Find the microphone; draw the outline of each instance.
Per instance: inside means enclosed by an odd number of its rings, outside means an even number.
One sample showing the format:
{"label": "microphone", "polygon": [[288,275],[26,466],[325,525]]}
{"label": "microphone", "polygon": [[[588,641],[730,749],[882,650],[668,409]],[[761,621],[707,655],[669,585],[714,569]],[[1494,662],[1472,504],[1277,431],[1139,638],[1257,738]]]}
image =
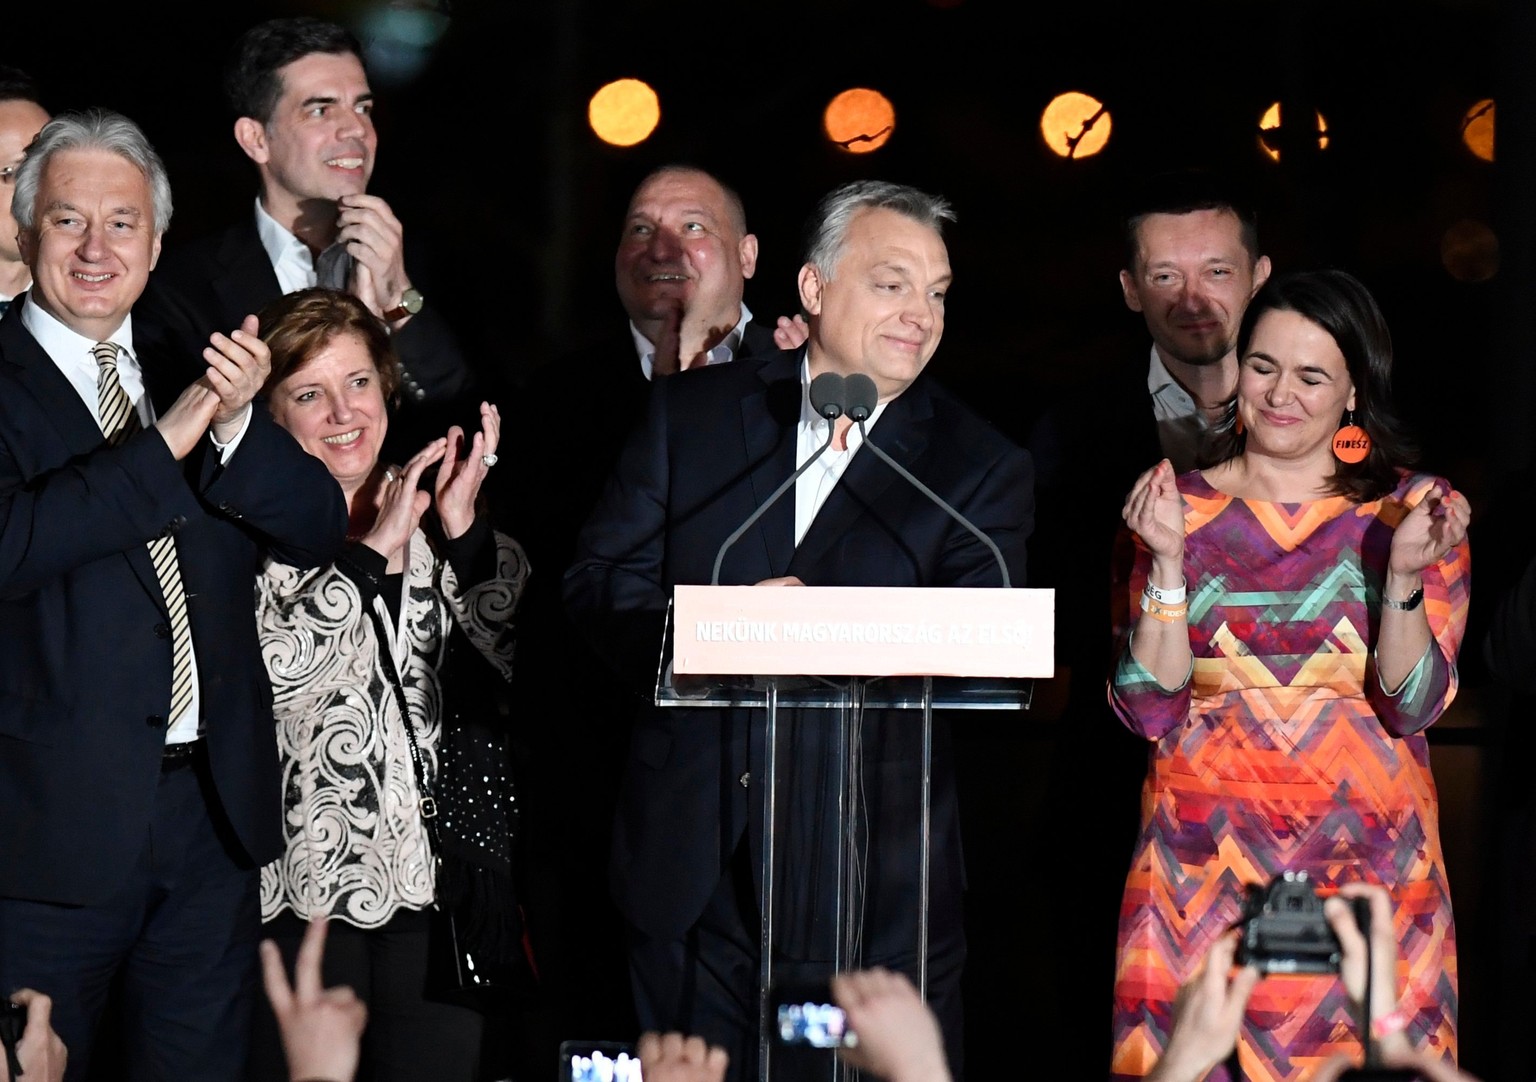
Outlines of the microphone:
{"label": "microphone", "polygon": [[845,378],[845,413],[858,426],[862,439],[862,444],[986,545],[996,560],[1004,588],[1011,588],[1010,574],[1004,558],[995,543],[968,519],[869,439],[865,423],[873,413],[878,402],[878,393],[874,381],[864,373],[855,373]]}
{"label": "microphone", "polygon": [[[771,507],[792,487],[794,483],[830,446],[835,434],[836,426],[829,423],[826,441],[797,469],[734,531],[725,539],[717,552],[713,567],[710,585],[719,585],[720,570],[726,551]],[[813,411],[830,422],[845,413],[845,380],[840,374],[828,372],[815,377],[810,384],[809,395]]]}

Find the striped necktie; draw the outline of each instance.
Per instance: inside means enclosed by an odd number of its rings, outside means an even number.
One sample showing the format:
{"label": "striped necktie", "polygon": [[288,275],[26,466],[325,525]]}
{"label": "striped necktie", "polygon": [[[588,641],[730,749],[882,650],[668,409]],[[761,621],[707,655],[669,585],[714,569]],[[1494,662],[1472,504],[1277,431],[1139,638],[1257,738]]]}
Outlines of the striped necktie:
{"label": "striped necktie", "polygon": [[[172,690],[169,721],[172,725],[190,708],[193,687],[192,642],[185,594],[173,539],[168,535],[149,540],[148,547],[164,598],[169,617],[173,651]],[[112,446],[118,446],[142,429],[138,415],[120,383],[117,370],[118,346],[110,342],[100,342],[91,349],[99,367],[98,397],[101,428]]]}

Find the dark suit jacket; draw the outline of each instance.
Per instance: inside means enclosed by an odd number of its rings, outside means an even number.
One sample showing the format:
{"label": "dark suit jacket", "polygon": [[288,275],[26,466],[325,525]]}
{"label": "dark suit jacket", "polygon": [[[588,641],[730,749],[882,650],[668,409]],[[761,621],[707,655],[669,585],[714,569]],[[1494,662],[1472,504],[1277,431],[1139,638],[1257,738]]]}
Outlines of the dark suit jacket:
{"label": "dark suit jacket", "polygon": [[[680,374],[655,386],[646,412],[578,542],[578,558],[566,575],[566,600],[574,616],[611,657],[633,659],[636,671],[654,670],[664,610],[675,584],[709,582],[719,544],[794,470],[801,351]],[[611,865],[620,907],[633,925],[653,936],[674,938],[696,921],[744,832],[760,812],[761,796],[739,782],[744,773],[761,778],[761,712],[646,708],[632,736]],[[720,582],[734,585],[794,574],[809,585],[998,586],[1000,572],[988,549],[872,454],[856,455],[798,548],[793,542],[794,502],[787,494],[729,551]],[[1034,519],[1030,458],[924,375],[888,405],[870,438],[976,523],[1002,549],[1016,585],[1024,581],[1025,543]],[[899,862],[916,871],[920,723],[914,713],[883,718],[867,715],[864,741],[872,827],[871,919],[879,924]],[[827,723],[824,716],[798,719],[787,736],[797,797],[810,838],[829,838]],[[962,875],[951,773],[936,748],[933,811],[935,909],[957,914]],[[814,920],[808,909],[830,900],[824,864],[791,878],[782,897],[792,925]]]}
{"label": "dark suit jacket", "polygon": [[[252,211],[240,222],[220,232],[183,244],[167,243],[134,315],[135,343],[166,356],[200,357],[211,332],[229,333],[248,314],[259,313],[264,306],[281,296],[281,287],[261,242]],[[392,418],[388,453],[401,462],[430,439],[443,434],[450,422],[479,425],[473,411],[474,377],[451,330],[429,296],[426,305],[393,338],[403,371],[399,407]]]}
{"label": "dark suit jacket", "polygon": [[[621,322],[611,337],[537,368],[518,389],[500,394],[503,419],[503,467],[489,477],[499,526],[523,544],[533,568],[543,572],[545,581],[554,581],[573,558],[577,533],[600,496],[626,438],[641,420],[652,383],[643,377],[628,324]],[[749,320],[734,362],[778,353],[770,328]]]}
{"label": "dark suit jacket", "polygon": [[[211,769],[220,801],[251,863],[264,863],[281,853],[279,780],[269,686],[256,639],[253,583],[266,552],[306,567],[329,560],[345,539],[346,512],[338,484],[257,404],[244,437],[225,467],[208,441],[179,463],[152,427],[116,448],[109,447],[81,398],[13,312],[0,323],[0,800],[8,825],[0,834],[0,895],[72,904],[97,902],[119,883],[147,840],[169,711],[172,648],[164,604],[145,542],[174,531],[193,633]],[[162,412],[187,380],[139,349],[152,399]]]}

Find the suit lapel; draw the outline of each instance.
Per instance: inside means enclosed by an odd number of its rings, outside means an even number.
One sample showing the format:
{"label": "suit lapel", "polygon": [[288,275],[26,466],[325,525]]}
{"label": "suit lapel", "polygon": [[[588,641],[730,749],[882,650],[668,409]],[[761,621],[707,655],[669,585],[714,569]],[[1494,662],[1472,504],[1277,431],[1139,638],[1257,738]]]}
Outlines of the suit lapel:
{"label": "suit lapel", "polygon": [[258,313],[267,303],[281,295],[282,291],[274,270],[260,241],[253,215],[226,233],[219,246],[218,255],[220,270],[212,284],[226,318],[237,320],[231,326],[215,328],[226,335],[247,314]]}
{"label": "suit lapel", "polygon": [[37,401],[41,413],[55,428],[72,456],[88,454],[100,448],[104,440],[101,429],[73,386],[22,323],[19,309],[0,322],[0,346],[7,361],[17,369],[19,382]]}
{"label": "suit lapel", "polygon": [[[801,542],[786,573],[797,575],[811,585],[820,577],[816,570],[824,565],[828,548],[857,526],[860,518],[877,512],[896,484],[895,494],[904,500],[909,486],[887,463],[861,449],[854,457],[824,503]],[[869,431],[869,440],[911,472],[927,452],[931,432],[932,402],[920,380],[887,405],[877,425]]]}
{"label": "suit lapel", "polygon": [[[777,355],[758,371],[763,387],[741,400],[743,438],[750,475],[754,508],[761,506],[794,471],[800,406],[799,367],[802,353]],[[795,511],[794,492],[789,490],[758,521],[753,530],[773,577],[785,575],[793,554]]]}
{"label": "suit lapel", "polygon": [[[73,386],[22,323],[19,308],[0,321],[0,355],[17,370],[17,380],[37,402],[41,414],[57,431],[71,458],[88,455],[101,449],[105,441],[99,425]],[[148,593],[163,607],[163,595],[146,544],[125,551],[124,556]],[[44,464],[43,469],[57,469],[63,462]]]}

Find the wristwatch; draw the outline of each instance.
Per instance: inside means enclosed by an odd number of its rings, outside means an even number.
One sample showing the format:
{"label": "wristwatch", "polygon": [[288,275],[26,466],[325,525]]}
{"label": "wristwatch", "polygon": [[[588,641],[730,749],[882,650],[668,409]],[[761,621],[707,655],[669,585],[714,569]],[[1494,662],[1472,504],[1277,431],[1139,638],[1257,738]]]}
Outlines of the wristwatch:
{"label": "wristwatch", "polygon": [[414,288],[408,288],[403,291],[399,304],[383,313],[384,320],[391,323],[420,312],[424,303],[424,296]]}
{"label": "wristwatch", "polygon": [[1384,607],[1390,609],[1398,611],[1412,611],[1418,608],[1422,602],[1425,593],[1421,585],[1411,593],[1408,598],[1402,601],[1395,600],[1382,594],[1381,600]]}

